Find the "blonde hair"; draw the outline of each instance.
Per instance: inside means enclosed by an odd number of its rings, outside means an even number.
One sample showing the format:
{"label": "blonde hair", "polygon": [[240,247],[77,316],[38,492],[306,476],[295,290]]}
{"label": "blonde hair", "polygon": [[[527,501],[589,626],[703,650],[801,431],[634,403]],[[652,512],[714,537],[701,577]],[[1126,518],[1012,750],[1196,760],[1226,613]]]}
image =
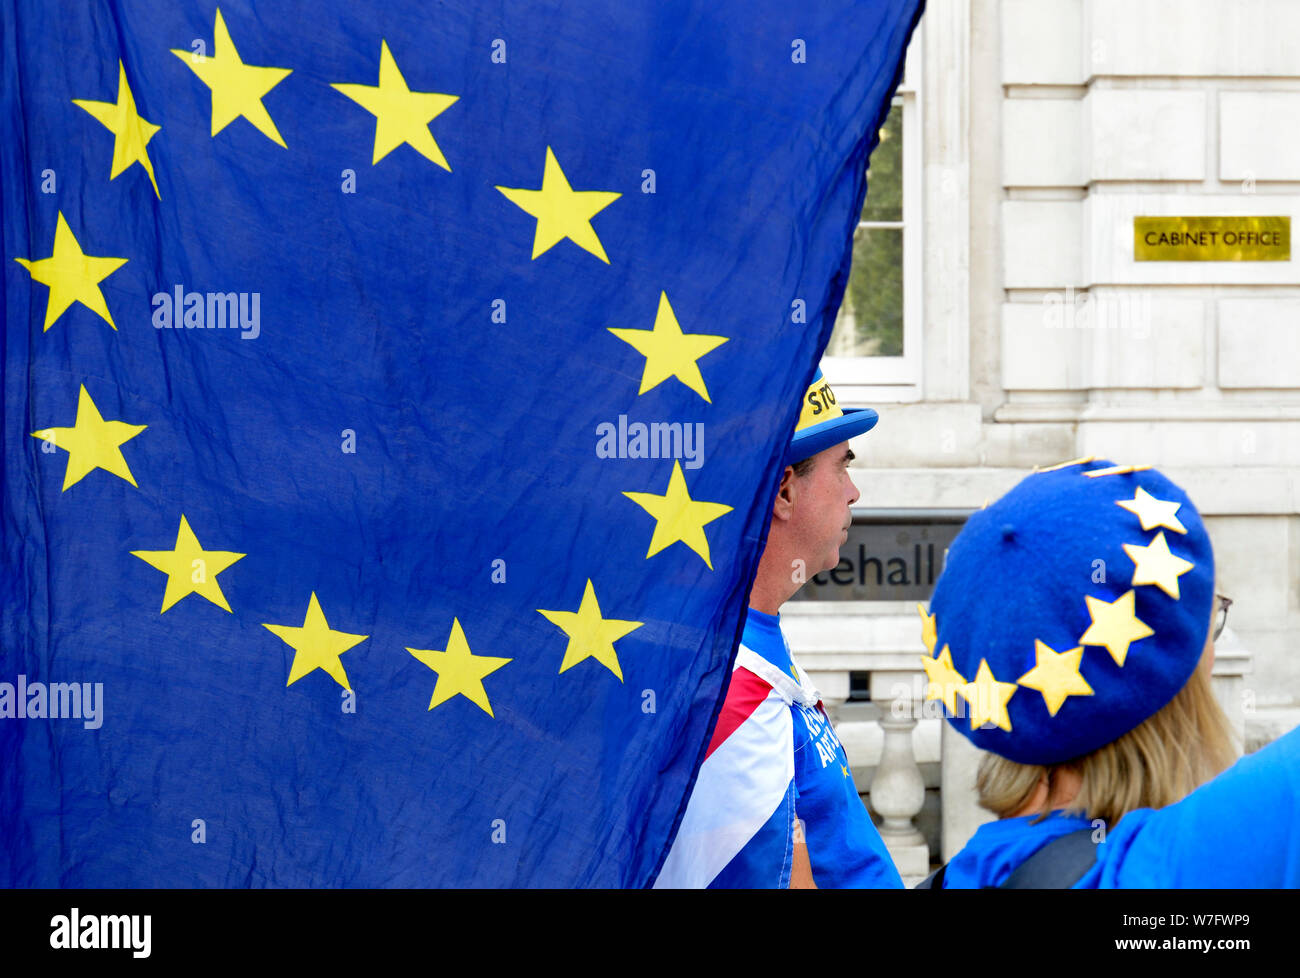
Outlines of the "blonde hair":
{"label": "blonde hair", "polygon": [[1236,757],[1235,740],[1227,719],[1212,690],[1210,656],[1206,655],[1184,687],[1159,711],[1121,737],[1080,758],[1054,765],[1024,765],[990,753],[981,760],[976,781],[980,805],[1003,819],[1017,813],[1027,805],[1042,781],[1047,781],[1049,802],[1038,815],[1045,816],[1055,789],[1055,777],[1063,767],[1076,771],[1080,779],[1079,791],[1062,810],[1115,825],[1128,812],[1141,808],[1159,808],[1177,801],[1233,763]]}

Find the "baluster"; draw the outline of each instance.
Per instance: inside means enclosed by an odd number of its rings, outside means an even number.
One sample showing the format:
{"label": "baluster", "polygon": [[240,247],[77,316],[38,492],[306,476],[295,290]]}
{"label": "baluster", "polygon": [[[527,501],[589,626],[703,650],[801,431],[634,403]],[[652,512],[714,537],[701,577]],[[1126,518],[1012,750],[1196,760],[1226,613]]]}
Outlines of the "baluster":
{"label": "baluster", "polygon": [[[912,732],[917,724],[917,707],[910,693],[910,684],[902,680],[911,678],[911,674],[872,672],[873,700],[882,707],[879,722],[883,732],[881,757],[870,786],[870,803],[883,820],[878,830],[906,885],[910,886],[929,873],[929,849],[913,821],[923,807],[925,796],[924,780],[914,754]],[[888,689],[888,699],[877,699],[877,693]]]}

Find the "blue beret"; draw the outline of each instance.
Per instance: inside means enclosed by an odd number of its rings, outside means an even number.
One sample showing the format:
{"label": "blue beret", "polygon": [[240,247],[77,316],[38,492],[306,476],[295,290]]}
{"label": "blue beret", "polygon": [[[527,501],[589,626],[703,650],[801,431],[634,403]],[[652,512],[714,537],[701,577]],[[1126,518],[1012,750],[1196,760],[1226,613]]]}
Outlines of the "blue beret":
{"label": "blue beret", "polygon": [[1184,491],[1157,470],[1086,458],[1033,473],[994,504],[972,515],[951,546],[923,625],[928,699],[943,699],[948,720],[978,747],[1025,764],[1052,764],[1079,757],[1113,741],[1161,709],[1186,684],[1202,656],[1213,608],[1215,575],[1211,542],[1198,512]]}

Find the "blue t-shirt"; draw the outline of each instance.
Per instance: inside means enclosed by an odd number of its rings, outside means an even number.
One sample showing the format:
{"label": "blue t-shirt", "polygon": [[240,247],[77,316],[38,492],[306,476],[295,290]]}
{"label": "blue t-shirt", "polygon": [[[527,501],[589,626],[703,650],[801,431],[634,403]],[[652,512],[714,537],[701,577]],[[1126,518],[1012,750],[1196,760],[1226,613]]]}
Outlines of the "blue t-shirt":
{"label": "blue t-shirt", "polygon": [[[1259,751],[1241,758],[1236,764],[1177,803],[1158,810],[1140,809],[1129,813],[1114,827],[1101,826],[1096,862],[1074,888],[1300,888],[1300,727]],[[944,876],[944,888],[998,887],[1016,867],[1053,838],[1095,824],[1083,817],[1055,813],[1035,823],[1033,816],[999,820],[981,826],[967,845],[949,863]]]}
{"label": "blue t-shirt", "polygon": [[[902,882],[892,860],[859,795],[845,753],[822,706],[794,702],[789,705],[793,715],[794,789],[794,813],[802,824],[813,878],[820,888],[901,888]],[[807,691],[812,687],[806,676],[795,667],[777,617],[750,608],[741,643]]]}

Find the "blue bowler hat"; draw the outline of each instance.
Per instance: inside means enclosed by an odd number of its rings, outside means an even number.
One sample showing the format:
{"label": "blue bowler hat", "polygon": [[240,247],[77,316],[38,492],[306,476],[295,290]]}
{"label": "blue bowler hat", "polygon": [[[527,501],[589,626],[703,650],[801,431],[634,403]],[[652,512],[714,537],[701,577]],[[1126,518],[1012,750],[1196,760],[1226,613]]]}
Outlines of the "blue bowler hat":
{"label": "blue bowler hat", "polygon": [[803,398],[800,416],[786,454],[784,465],[792,465],[873,428],[878,420],[878,413],[872,409],[839,408],[834,394],[819,368]]}
{"label": "blue bowler hat", "polygon": [[1188,681],[1203,654],[1214,600],[1214,563],[1210,539],[1198,512],[1184,491],[1158,471],[1088,458],[1032,473],[993,505],[972,515],[951,546],[923,625],[928,699],[943,699],[949,722],[980,748],[1024,764],[1052,764],[1079,757],[1119,738],[1165,706]]}

